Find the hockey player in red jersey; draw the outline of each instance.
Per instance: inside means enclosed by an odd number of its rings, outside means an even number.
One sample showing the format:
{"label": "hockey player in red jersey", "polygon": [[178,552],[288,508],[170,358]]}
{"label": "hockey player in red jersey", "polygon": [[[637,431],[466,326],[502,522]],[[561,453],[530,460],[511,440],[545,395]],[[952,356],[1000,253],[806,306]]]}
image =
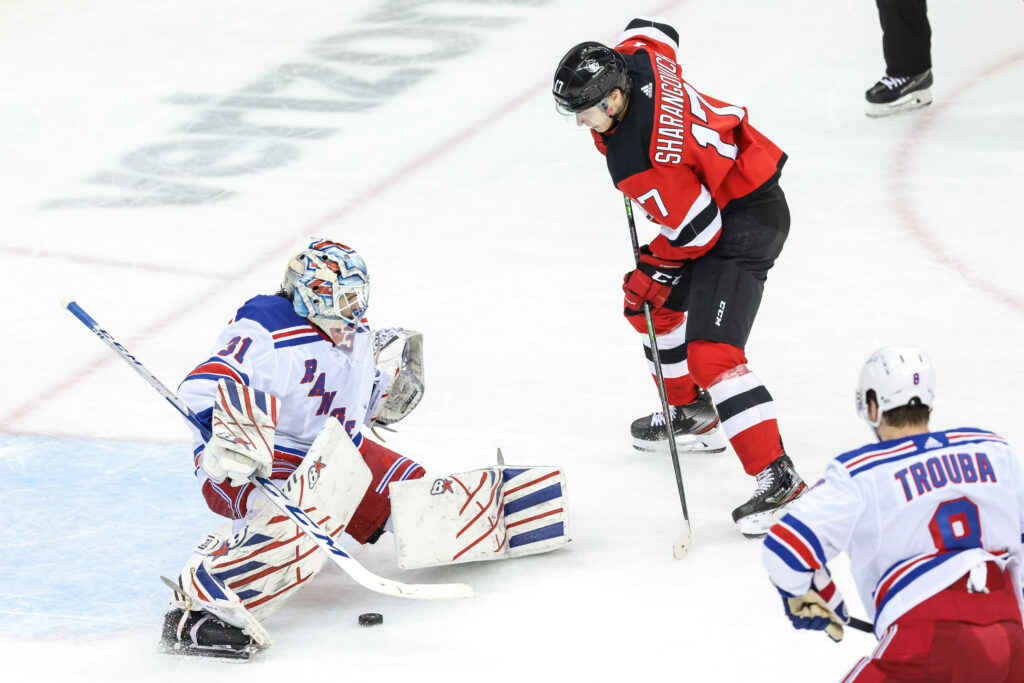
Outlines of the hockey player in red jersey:
{"label": "hockey player in red jersey", "polygon": [[723,429],[747,473],[757,478],[754,496],[732,514],[744,536],[762,536],[779,510],[806,488],[781,443],[772,396],[748,365],[744,350],[761,298],[767,273],[779,255],[789,231],[789,210],[778,180],[787,155],[749,123],[746,109],[704,95],[683,79],[676,55],[679,33],[662,19],[638,18],[631,21],[613,49],[591,41],[573,47],[558,64],[552,85],[558,112],[590,128],[596,147],[605,156],[614,185],[640,206],[660,230],[641,250],[639,266],[625,276],[625,317],[644,337],[648,361],[652,361],[642,304],[649,302],[671,412],[668,421],[661,411],[635,421],[631,428],[634,446],[641,450],[662,450],[667,444],[666,420],[677,435],[688,435],[680,450],[724,450],[715,430]]}
{"label": "hockey player in red jersey", "polygon": [[1024,469],[1003,437],[974,427],[931,432],[929,424],[935,381],[931,363],[924,351],[911,347],[882,347],[873,354],[861,372],[857,397],[858,413],[873,429],[879,441],[836,457],[827,467],[823,479],[791,506],[766,537],[763,555],[769,576],[782,595],[785,610],[795,628],[824,630],[835,640],[840,640],[847,617],[841,596],[831,580],[827,562],[846,551],[863,605],[880,641],[872,656],[861,659],[843,680],[847,683],[873,683],[885,681],[926,681],[930,683],[1019,683],[1024,681],[1024,632],[1021,619],[1024,516]]}

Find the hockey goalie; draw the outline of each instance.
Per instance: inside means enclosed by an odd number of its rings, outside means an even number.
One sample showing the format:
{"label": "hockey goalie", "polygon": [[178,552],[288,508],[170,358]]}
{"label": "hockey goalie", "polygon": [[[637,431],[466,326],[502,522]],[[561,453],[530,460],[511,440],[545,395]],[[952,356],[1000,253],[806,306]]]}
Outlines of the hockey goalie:
{"label": "hockey goalie", "polygon": [[422,334],[401,328],[371,329],[365,317],[370,285],[364,260],[352,249],[331,240],[315,239],[290,259],[280,291],[247,300],[220,334],[211,356],[196,366],[181,383],[177,394],[211,431],[207,440],[193,427],[195,472],[209,508],[228,519],[197,546],[176,580],[166,579],[173,588],[173,607],[165,618],[160,646],[168,653],[244,658],[272,643],[263,622],[317,574],[325,563],[325,552],[249,480],[252,475],[268,478],[307,516],[340,544],[373,544],[386,532],[394,533],[399,565],[403,569],[515,557],[557,549],[568,541],[568,515],[564,472],[559,467],[512,467],[501,464],[463,473],[429,476],[421,465],[364,436],[363,427],[394,424],[410,414],[424,394]]}

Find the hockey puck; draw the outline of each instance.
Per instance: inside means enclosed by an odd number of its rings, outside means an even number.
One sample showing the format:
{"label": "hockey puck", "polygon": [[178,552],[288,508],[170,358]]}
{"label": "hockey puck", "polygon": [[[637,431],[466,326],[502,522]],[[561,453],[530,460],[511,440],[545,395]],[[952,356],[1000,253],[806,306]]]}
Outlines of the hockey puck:
{"label": "hockey puck", "polygon": [[379,625],[383,623],[383,618],[381,614],[377,613],[363,613],[358,618],[358,622],[360,626],[366,627]]}

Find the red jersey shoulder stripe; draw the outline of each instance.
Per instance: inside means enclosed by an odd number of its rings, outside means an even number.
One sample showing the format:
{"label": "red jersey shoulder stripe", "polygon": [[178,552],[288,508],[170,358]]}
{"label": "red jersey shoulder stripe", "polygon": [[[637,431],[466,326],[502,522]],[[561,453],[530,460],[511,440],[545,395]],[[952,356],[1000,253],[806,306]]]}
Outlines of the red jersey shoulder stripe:
{"label": "red jersey shoulder stripe", "polygon": [[283,329],[271,334],[274,340],[284,339],[303,334],[310,334],[319,333],[319,330],[311,324],[301,326]]}
{"label": "red jersey shoulder stripe", "polygon": [[240,384],[248,385],[248,376],[242,373],[232,366],[219,358],[210,358],[193,369],[186,377],[184,381],[192,379],[208,379],[215,380],[221,377],[225,377],[231,379]]}
{"label": "red jersey shoulder stripe", "polygon": [[856,469],[874,460],[890,456],[907,454],[916,451],[917,448],[913,441],[907,441],[896,446],[882,450],[874,451],[868,453],[858,458],[845,463],[846,470],[851,470]]}

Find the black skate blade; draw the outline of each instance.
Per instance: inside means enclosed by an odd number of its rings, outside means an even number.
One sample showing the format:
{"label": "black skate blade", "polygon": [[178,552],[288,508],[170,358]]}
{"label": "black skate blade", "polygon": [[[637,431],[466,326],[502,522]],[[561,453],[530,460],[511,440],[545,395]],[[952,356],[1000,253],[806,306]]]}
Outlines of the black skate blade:
{"label": "black skate blade", "polygon": [[865,113],[869,118],[881,118],[926,107],[932,103],[932,97],[929,88],[910,93],[890,103],[867,103]]}
{"label": "black skate blade", "polygon": [[251,655],[260,649],[251,646],[239,651],[228,647],[207,647],[199,648],[177,642],[173,643],[161,642],[158,649],[165,654],[223,659],[237,661],[246,661],[250,659]]}
{"label": "black skate blade", "polygon": [[204,657],[246,661],[252,654],[264,648],[257,644],[246,631],[225,624],[211,614],[204,612],[187,612],[177,607],[166,614],[157,650],[165,654]]}

